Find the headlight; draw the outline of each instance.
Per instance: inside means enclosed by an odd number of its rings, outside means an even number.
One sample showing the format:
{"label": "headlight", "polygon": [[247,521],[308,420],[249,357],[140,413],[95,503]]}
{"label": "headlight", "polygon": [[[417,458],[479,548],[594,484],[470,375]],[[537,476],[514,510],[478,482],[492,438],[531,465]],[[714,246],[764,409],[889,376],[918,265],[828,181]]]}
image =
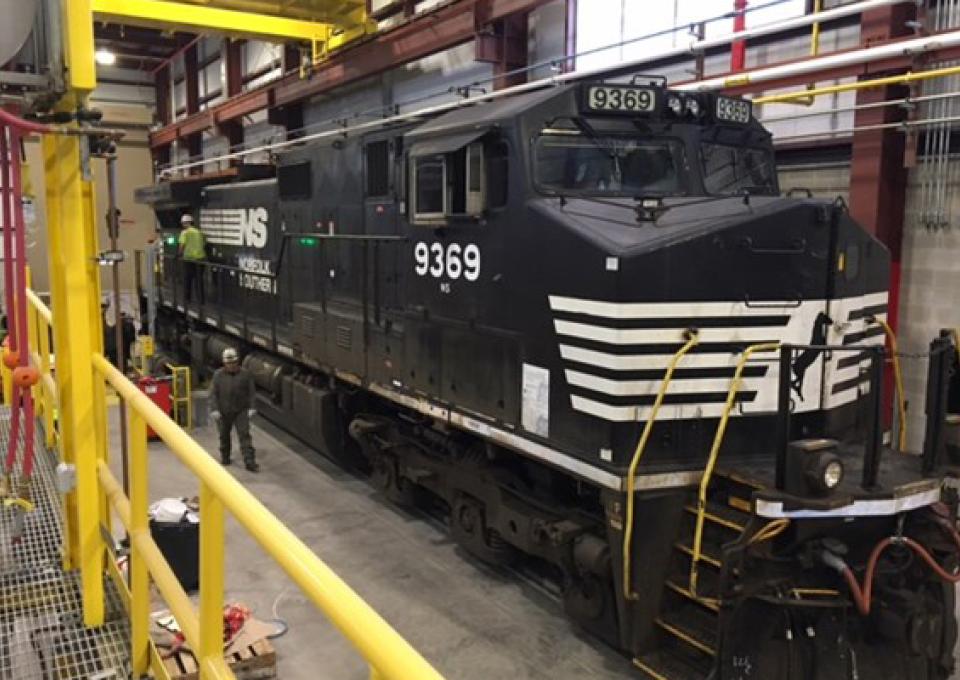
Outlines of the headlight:
{"label": "headlight", "polygon": [[838,460],[833,460],[828,463],[824,469],[822,481],[825,487],[832,490],[838,486],[842,479],[844,470],[842,463]]}
{"label": "headlight", "polygon": [[683,102],[680,97],[675,95],[671,95],[667,100],[667,106],[670,111],[676,116],[682,115],[683,111]]}
{"label": "headlight", "polygon": [[696,118],[701,116],[702,111],[701,106],[699,101],[691,98],[686,100],[686,111]]}
{"label": "headlight", "polygon": [[828,494],[836,489],[842,481],[844,473],[844,467],[842,461],[833,453],[828,451],[810,452],[805,471],[808,484],[815,493],[822,495]]}

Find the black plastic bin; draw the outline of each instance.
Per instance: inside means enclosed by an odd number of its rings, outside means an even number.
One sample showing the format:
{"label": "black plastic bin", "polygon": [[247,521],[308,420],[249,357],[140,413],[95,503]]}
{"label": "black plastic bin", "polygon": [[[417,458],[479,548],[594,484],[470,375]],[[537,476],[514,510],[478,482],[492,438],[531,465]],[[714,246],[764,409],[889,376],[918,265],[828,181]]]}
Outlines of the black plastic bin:
{"label": "black plastic bin", "polygon": [[151,535],[184,589],[189,592],[197,589],[199,585],[199,523],[193,523],[185,520],[177,523],[150,521]]}

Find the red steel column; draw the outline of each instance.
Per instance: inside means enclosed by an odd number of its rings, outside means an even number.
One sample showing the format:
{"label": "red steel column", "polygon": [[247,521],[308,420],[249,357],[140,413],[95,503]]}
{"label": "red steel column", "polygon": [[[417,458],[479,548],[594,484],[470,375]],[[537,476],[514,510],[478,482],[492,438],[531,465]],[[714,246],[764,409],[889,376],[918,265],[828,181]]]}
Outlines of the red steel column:
{"label": "red steel column", "polygon": [[[731,72],[742,71],[745,67],[745,53],[746,45],[744,40],[738,40],[731,44]],[[734,32],[740,32],[746,29],[746,16],[747,0],[734,0],[734,10],[736,13],[734,17]]]}
{"label": "red steel column", "polygon": [[[892,260],[892,286],[888,321],[896,328],[901,253],[907,173],[904,161],[905,139],[902,133],[894,129],[857,132],[853,137],[850,177],[850,208],[852,216],[880,239],[890,249]],[[910,34],[911,30],[906,24],[915,17],[915,6],[905,3],[865,13],[861,20],[861,45],[866,47],[878,42]],[[854,118],[855,127],[894,122],[903,119],[903,110],[893,106],[856,110]],[[891,86],[884,88],[862,90],[857,94],[856,105],[866,104],[905,96],[904,86]],[[878,73],[870,75],[871,79],[885,74]]]}
{"label": "red steel column", "polygon": [[[850,171],[850,210],[852,217],[884,243],[891,253],[891,287],[888,308],[888,324],[897,329],[900,288],[901,256],[907,180],[908,173],[905,164],[905,135],[894,129],[856,132],[853,137]],[[879,42],[906,35],[912,32],[906,23],[915,18],[915,6],[906,3],[865,13],[861,19],[861,45],[867,47]],[[855,128],[903,120],[904,112],[901,108],[889,106],[856,110],[854,117]],[[904,97],[909,92],[903,85],[859,91],[856,98],[857,105]],[[888,366],[884,382],[885,401],[884,414],[887,419],[892,418],[892,371]],[[886,75],[882,73],[872,73],[869,78]]]}

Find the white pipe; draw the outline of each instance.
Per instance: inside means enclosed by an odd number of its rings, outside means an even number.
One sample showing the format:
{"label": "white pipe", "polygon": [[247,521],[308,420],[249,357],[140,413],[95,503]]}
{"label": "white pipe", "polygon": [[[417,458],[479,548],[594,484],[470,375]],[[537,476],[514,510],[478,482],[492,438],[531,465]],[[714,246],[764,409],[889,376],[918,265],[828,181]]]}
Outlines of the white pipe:
{"label": "white pipe", "polygon": [[[212,163],[217,163],[259,153],[274,151],[311,141],[369,130],[387,124],[398,124],[450,111],[482,101],[487,101],[609,73],[611,67],[605,66],[565,73],[487,93],[481,93],[443,104],[351,126],[314,133],[292,140],[264,145],[205,159],[169,166],[165,172],[175,172]],[[658,59],[697,53],[715,47],[731,44],[735,41],[749,39],[824,22],[904,2],[909,0],[866,0],[817,13],[813,13],[712,38],[692,42],[686,47],[673,48],[657,55]],[[729,85],[728,81],[735,80],[737,84],[760,82],[774,78],[811,72],[804,69],[793,73],[791,69],[803,69],[827,59],[842,57],[846,59],[841,65],[864,62],[876,58],[871,56],[861,61],[849,61],[849,57],[874,50],[908,44],[903,42],[895,45],[864,49],[855,52],[749,72],[740,73],[732,77],[717,78],[680,85],[673,89],[697,91],[722,88]],[[617,71],[641,66],[650,62],[650,56],[618,64]],[[762,80],[753,80],[753,74],[760,74]],[[919,42],[933,38],[926,38],[911,42]],[[946,36],[936,36],[940,41]],[[960,43],[960,31],[956,39]],[[777,74],[768,76],[769,71]]]}
{"label": "white pipe", "polygon": [[947,33],[899,41],[893,43],[781,65],[678,85],[672,89],[688,91],[706,91],[750,84],[755,85],[787,77],[801,76],[840,67],[862,64],[868,62],[904,56],[918,55],[931,50],[960,46],[960,30]]}

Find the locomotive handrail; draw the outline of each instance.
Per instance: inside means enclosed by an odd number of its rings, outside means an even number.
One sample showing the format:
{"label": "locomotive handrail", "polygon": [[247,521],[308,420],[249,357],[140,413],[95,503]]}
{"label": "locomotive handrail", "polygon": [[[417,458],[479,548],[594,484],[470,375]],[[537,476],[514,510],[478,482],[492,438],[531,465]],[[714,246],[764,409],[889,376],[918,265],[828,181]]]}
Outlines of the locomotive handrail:
{"label": "locomotive handrail", "polygon": [[827,354],[834,352],[841,352],[871,355],[871,363],[869,376],[870,392],[872,398],[870,420],[871,426],[867,434],[861,485],[867,491],[876,485],[882,449],[882,378],[884,347],[880,346],[811,344],[807,345],[784,344],[780,348],[780,359],[778,397],[778,417],[776,449],[775,489],[784,490],[786,479],[787,451],[790,437],[791,399],[790,394],[791,386],[789,377],[793,361],[793,352],[817,352]]}
{"label": "locomotive handrail", "polygon": [[648,416],[627,473],[626,500],[626,509],[623,536],[622,564],[623,572],[622,576],[624,597],[629,600],[639,599],[639,595],[632,590],[631,562],[633,523],[635,499],[634,479],[659,410],[664,400],[675,370],[682,358],[698,344],[699,338],[696,330],[686,331],[686,342],[674,355],[668,365],[662,382]]}
{"label": "locomotive handrail", "polygon": [[888,322],[877,317],[871,317],[867,320],[882,327],[890,345],[897,399],[899,428],[898,447],[901,452],[905,452],[907,447],[907,406],[897,342],[896,334]]}
{"label": "locomotive handrail", "polygon": [[697,586],[698,566],[701,556],[703,528],[707,507],[707,492],[720,450],[731,411],[733,410],[742,380],[743,372],[752,355],[759,352],[772,352],[780,349],[780,343],[759,343],[745,348],[737,364],[713,442],[699,486],[695,530],[691,554],[691,566],[689,580],[689,591],[697,598]]}

